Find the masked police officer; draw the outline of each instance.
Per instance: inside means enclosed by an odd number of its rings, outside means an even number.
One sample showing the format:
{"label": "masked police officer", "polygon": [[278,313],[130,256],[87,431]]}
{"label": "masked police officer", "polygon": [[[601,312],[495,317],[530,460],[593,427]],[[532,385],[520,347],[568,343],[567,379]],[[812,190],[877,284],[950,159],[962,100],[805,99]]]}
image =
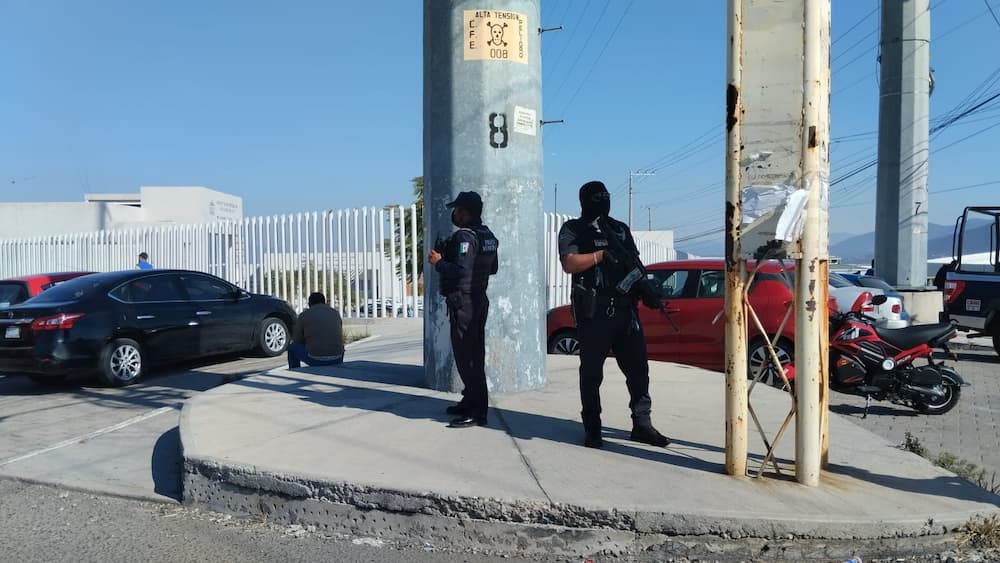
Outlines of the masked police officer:
{"label": "masked police officer", "polygon": [[[628,226],[609,217],[610,196],[603,182],[591,181],[580,188],[581,217],[565,223],[559,232],[559,249],[562,266],[565,272],[572,274],[573,288],[571,295],[572,309],[577,326],[580,349],[580,389],[585,437],[584,446],[598,448],[603,446],[602,436],[600,386],[603,380],[603,366],[610,349],[614,351],[617,362],[626,379],[633,424],[630,440],[662,447],[670,442],[652,426],[647,351],[636,303],[638,299],[651,308],[659,307],[658,298],[647,293],[640,297],[634,290],[623,294],[619,287],[628,274],[621,266],[625,257],[614,255],[616,248],[624,249],[637,257],[638,251]],[[609,245],[609,237],[617,237],[617,241]],[[603,232],[601,224],[610,232]]]}
{"label": "masked police officer", "polygon": [[481,218],[483,203],[478,193],[469,191],[460,193],[447,207],[452,208],[452,222],[459,229],[429,253],[429,261],[440,275],[440,291],[446,301],[451,329],[451,341],[457,368],[464,385],[461,402],[446,409],[449,414],[458,415],[449,425],[452,429],[486,425],[488,398],[485,371],[485,332],[489,303],[486,293],[489,277],[498,271],[498,241],[488,227],[483,224]]}

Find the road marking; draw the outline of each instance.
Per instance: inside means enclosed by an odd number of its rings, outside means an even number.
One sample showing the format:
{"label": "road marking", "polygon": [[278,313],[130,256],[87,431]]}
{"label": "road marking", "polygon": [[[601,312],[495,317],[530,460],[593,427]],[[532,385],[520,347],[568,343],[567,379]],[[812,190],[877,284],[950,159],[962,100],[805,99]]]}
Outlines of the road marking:
{"label": "road marking", "polygon": [[180,410],[182,403],[177,404],[160,408],[126,420],[122,422],[76,437],[65,440],[44,448],[15,457],[0,461],[0,467],[2,467],[66,447],[82,443],[105,434],[113,432],[171,411]]}

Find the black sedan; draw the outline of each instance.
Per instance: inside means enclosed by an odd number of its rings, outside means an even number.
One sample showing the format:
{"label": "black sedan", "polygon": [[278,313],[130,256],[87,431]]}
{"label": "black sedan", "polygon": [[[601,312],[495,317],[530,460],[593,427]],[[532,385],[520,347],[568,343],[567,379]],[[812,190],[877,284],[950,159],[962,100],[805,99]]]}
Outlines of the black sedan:
{"label": "black sedan", "polygon": [[287,303],[274,297],[251,294],[219,278],[199,272],[179,270],[144,270],[93,274],[67,281],[25,302],[0,312],[0,375],[25,374],[40,382],[58,381],[75,372],[96,372],[104,383],[115,387],[136,382],[151,365],[226,353],[256,351],[275,357],[286,350],[296,314]]}

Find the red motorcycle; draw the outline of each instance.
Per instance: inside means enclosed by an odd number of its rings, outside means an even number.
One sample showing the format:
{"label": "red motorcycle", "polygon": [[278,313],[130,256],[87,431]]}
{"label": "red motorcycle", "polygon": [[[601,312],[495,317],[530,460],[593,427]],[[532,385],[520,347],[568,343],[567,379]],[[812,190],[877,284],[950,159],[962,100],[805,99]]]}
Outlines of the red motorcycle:
{"label": "red motorcycle", "polygon": [[[926,414],[944,414],[957,404],[964,381],[955,369],[933,359],[934,348],[939,348],[952,355],[946,343],[958,334],[954,325],[944,323],[914,326],[898,329],[884,329],[875,326],[875,319],[864,313],[885,302],[885,295],[872,296],[870,292],[865,292],[857,299],[849,313],[830,315],[831,330],[830,355],[830,388],[836,391],[866,397],[866,403],[863,418],[867,416],[872,399],[908,406]],[[915,365],[915,361],[926,357],[927,365]]]}

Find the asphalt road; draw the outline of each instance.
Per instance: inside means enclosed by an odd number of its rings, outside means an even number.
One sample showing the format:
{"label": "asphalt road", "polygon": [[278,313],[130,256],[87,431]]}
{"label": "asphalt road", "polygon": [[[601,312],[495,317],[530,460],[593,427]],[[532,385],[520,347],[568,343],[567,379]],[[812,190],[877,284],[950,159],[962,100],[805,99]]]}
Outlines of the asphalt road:
{"label": "asphalt road", "polygon": [[92,378],[76,378],[55,386],[40,385],[27,378],[0,375],[0,477],[12,477],[77,489],[151,500],[174,502],[180,499],[180,450],[177,426],[181,406],[188,397],[240,377],[262,372],[284,363],[283,358],[221,358],[154,371],[137,385],[121,388],[103,388]]}
{"label": "asphalt road", "polygon": [[[504,558],[475,554],[449,552],[443,547],[418,542],[410,545],[393,544],[373,538],[355,538],[325,534],[322,530],[304,529],[298,526],[278,526],[264,522],[242,520],[223,515],[198,511],[176,505],[138,501],[0,479],[0,560],[21,563],[67,563],[156,561],[164,563],[206,561],[251,563],[258,562],[282,562],[471,563],[527,562],[517,557]],[[532,561],[568,561],[564,558]]]}

